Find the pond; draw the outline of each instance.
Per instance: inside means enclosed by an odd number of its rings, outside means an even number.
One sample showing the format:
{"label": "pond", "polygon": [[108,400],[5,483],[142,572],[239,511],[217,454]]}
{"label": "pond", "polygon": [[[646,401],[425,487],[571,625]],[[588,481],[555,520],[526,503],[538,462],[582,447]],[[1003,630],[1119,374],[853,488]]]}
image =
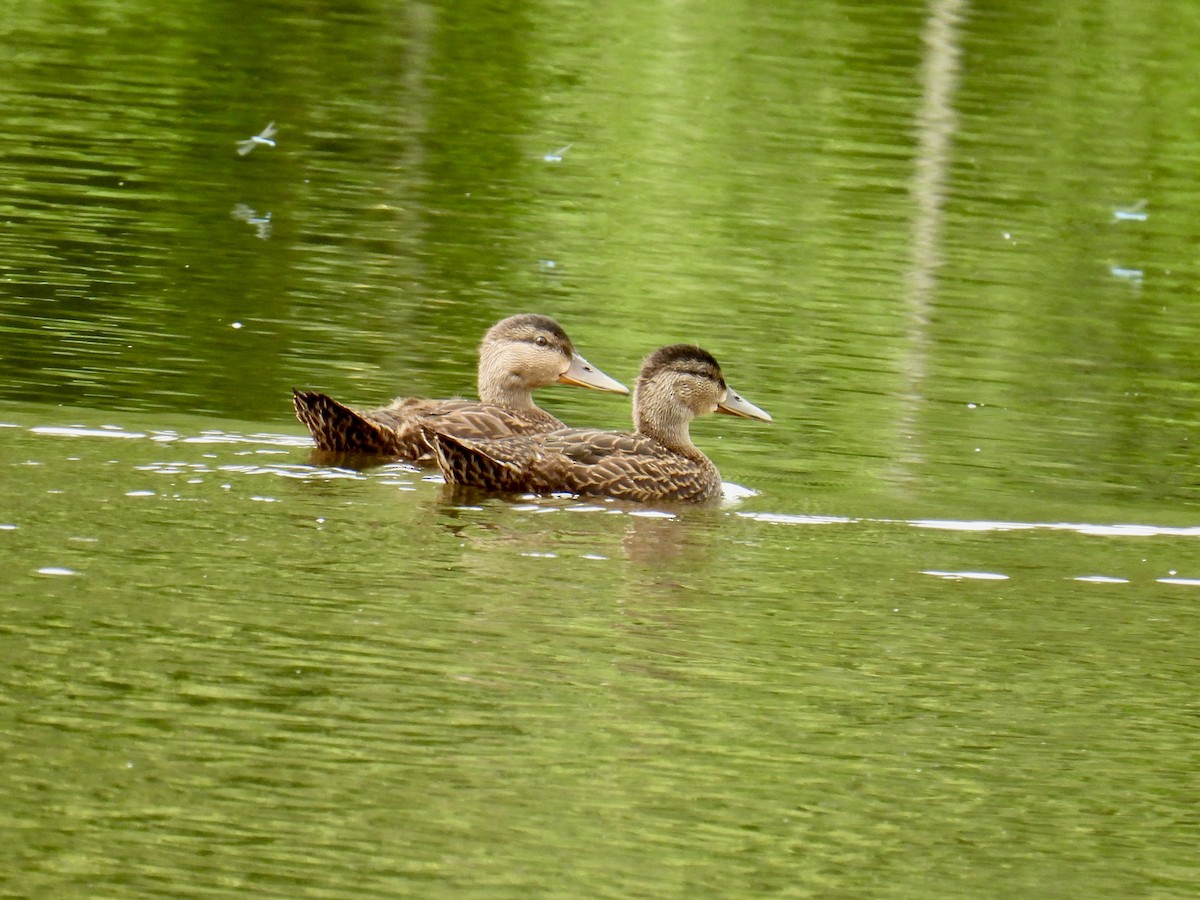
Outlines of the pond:
{"label": "pond", "polygon": [[[1008,6],[964,0],[806,5],[273,1],[254,10],[216,0],[165,8],[142,0],[34,1],[8,12],[0,70],[7,138],[0,153],[0,566],[0,749],[3,893],[19,896],[1073,896],[1195,897],[1200,566],[1197,202],[1200,8],[1189,2]],[[731,384],[775,421],[705,417],[691,431],[728,483],[722,506],[689,510],[584,498],[455,492],[433,471],[398,462],[356,469],[322,461],[290,408],[294,385],[368,408],[398,396],[471,396],[479,337],[497,319],[526,310],[556,317],[588,360],[627,385],[655,347],[686,340],[714,353]],[[629,398],[555,385],[537,401],[571,425],[630,428]]]}

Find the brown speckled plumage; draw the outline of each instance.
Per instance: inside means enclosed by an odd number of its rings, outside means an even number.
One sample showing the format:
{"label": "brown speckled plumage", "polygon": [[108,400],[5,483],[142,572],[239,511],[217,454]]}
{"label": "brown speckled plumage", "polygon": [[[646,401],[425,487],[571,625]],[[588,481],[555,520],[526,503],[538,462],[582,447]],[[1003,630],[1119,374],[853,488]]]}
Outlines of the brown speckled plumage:
{"label": "brown speckled plumage", "polygon": [[293,403],[298,419],[309,429],[319,450],[335,453],[371,454],[414,461],[427,460],[432,456],[427,433],[433,430],[470,439],[493,439],[512,435],[550,431],[566,427],[560,420],[534,405],[531,391],[558,382],[617,392],[627,392],[624,387],[593,367],[575,351],[568,336],[554,320],[544,316],[526,314],[505,318],[490,329],[481,343],[478,382],[480,400],[399,398],[387,407],[359,411],[319,392],[293,390]]}
{"label": "brown speckled plumage", "polygon": [[721,477],[715,465],[691,442],[688,427],[692,417],[718,411],[770,421],[770,416],[729,390],[714,358],[703,350],[687,345],[675,345],[658,350],[645,361],[634,392],[634,418],[637,430],[632,433],[571,429],[488,440],[436,431],[430,433],[439,467],[448,482],[501,491],[544,493],[559,492],[608,496],[626,500],[702,503],[718,499],[721,491]]}
{"label": "brown speckled plumage", "polygon": [[372,410],[355,410],[322,393],[293,390],[293,400],[297,416],[309,429],[318,448],[323,451],[380,455],[414,461],[432,459],[426,433],[427,427],[470,438],[483,439],[559,429],[566,426],[559,419],[539,408],[527,410],[510,410],[467,399],[430,400],[404,397],[388,407]]}

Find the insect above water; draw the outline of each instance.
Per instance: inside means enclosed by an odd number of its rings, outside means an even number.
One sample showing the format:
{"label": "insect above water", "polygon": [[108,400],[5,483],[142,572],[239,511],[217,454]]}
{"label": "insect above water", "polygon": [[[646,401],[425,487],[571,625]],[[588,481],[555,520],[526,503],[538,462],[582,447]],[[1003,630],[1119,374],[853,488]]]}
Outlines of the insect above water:
{"label": "insect above water", "polygon": [[249,153],[258,145],[264,145],[273,147],[277,145],[272,139],[278,131],[273,120],[258,134],[246,139],[237,142],[237,150],[238,154],[243,156]]}

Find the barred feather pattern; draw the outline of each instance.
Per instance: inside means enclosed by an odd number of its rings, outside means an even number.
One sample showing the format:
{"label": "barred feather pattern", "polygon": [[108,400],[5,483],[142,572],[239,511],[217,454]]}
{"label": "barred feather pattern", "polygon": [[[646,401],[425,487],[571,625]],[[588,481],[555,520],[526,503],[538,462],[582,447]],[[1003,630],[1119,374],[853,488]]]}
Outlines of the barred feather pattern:
{"label": "barred feather pattern", "polygon": [[385,407],[372,410],[356,410],[320,392],[293,390],[293,403],[297,417],[310,431],[318,448],[327,452],[372,454],[416,462],[432,462],[432,450],[427,433],[433,430],[470,439],[495,439],[513,435],[546,432],[565,427],[560,420],[538,408],[514,410],[467,399],[433,400],[402,398]]}
{"label": "barred feather pattern", "polygon": [[478,440],[439,431],[429,434],[439,467],[448,482],[498,491],[541,493],[559,492],[605,496],[631,501],[701,503],[712,502],[721,496],[721,477],[715,465],[699,451],[688,453],[668,448],[654,438],[643,434],[574,429],[488,440]]}

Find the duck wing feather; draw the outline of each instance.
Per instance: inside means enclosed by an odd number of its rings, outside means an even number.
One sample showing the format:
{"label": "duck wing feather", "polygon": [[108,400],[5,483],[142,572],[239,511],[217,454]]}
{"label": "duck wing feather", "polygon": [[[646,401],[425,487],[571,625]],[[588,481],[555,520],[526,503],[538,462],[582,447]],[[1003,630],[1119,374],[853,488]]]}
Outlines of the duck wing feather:
{"label": "duck wing feather", "polygon": [[433,436],[439,466],[449,482],[501,491],[546,493],[565,492],[639,501],[707,502],[720,496],[720,476],[715,466],[704,455],[690,456],[668,448],[652,438],[642,434],[573,429],[564,429],[547,433],[479,441],[439,433]]}
{"label": "duck wing feather", "polygon": [[402,397],[386,407],[372,410],[356,410],[320,392],[293,390],[293,402],[297,417],[310,431],[319,449],[332,452],[378,454],[413,461],[432,459],[432,451],[426,432],[431,429],[476,440],[500,438],[516,434],[537,433],[563,428],[563,422],[541,409],[512,410],[467,399],[435,400]]}

